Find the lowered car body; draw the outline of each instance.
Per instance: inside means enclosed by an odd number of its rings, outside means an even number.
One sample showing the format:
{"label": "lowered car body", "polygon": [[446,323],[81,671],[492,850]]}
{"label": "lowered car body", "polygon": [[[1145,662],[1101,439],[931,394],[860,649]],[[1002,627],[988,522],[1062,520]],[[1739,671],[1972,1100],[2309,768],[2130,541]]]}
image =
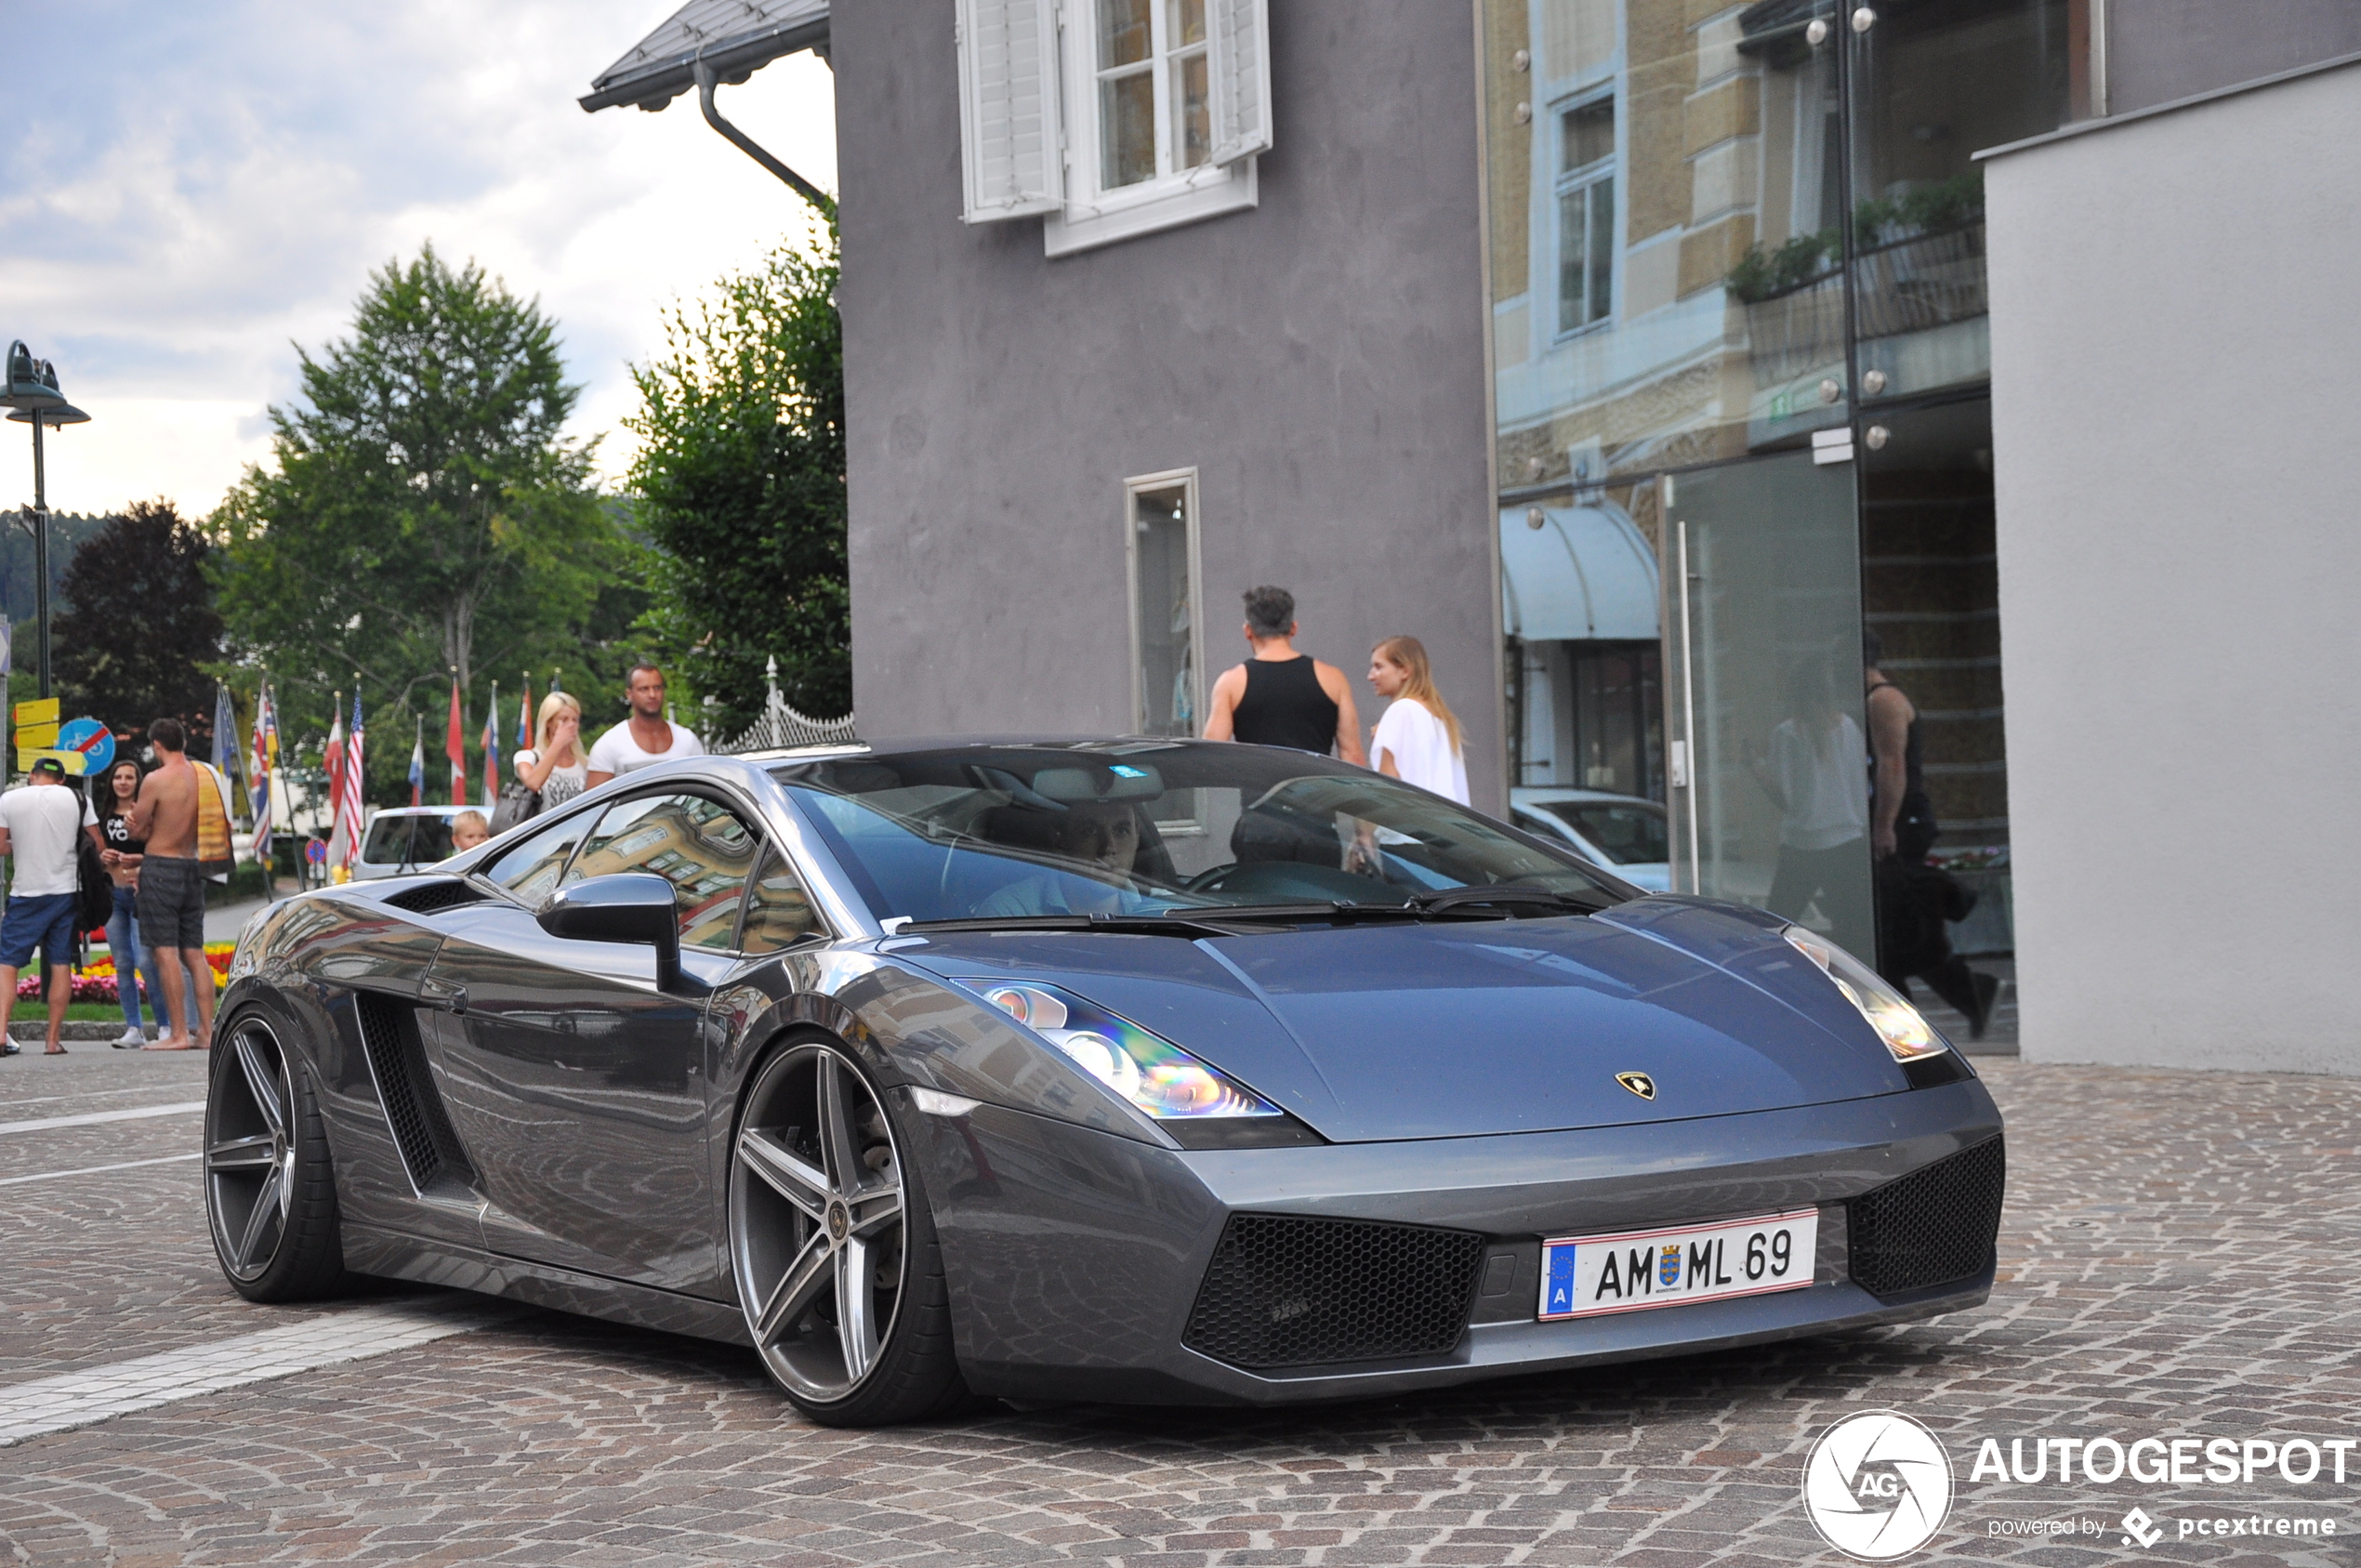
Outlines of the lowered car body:
{"label": "lowered car body", "polygon": [[758,1348],[786,1395],[817,1418],[852,1423],[912,1418],[965,1396],[1257,1403],[1389,1391],[1908,1320],[1977,1304],[1989,1292],[2004,1170],[1999,1113],[1966,1062],[1847,955],[1760,910],[1638,892],[1563,849],[1328,758],[1204,742],[913,742],[766,758],[706,758],[637,771],[425,875],[310,892],[257,916],[233,959],[208,1121],[208,1206],[225,1271],[250,1296],[300,1297],[346,1271],[444,1283]]}

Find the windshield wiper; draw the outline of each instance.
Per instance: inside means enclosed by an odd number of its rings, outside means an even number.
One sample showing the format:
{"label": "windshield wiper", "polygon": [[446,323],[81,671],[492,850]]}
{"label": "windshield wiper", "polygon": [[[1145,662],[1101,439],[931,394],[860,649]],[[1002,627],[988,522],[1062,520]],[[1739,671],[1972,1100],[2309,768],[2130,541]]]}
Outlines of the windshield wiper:
{"label": "windshield wiper", "polygon": [[1326,903],[1220,906],[1219,915],[1228,920],[1350,923],[1362,920],[1422,921],[1432,918],[1498,919],[1507,916],[1487,909],[1429,909],[1412,901],[1390,904],[1338,900]]}
{"label": "windshield wiper", "polygon": [[1595,897],[1563,893],[1528,885],[1475,886],[1471,885],[1413,896],[1409,902],[1416,909],[1431,913],[1465,909],[1471,906],[1540,906],[1590,913],[1608,905]]}
{"label": "windshield wiper", "polygon": [[1203,937],[1229,937],[1249,933],[1243,929],[1191,916],[1139,914],[1097,914],[1089,915],[1014,915],[1000,916],[969,916],[924,921],[905,921],[894,929],[893,935],[972,931],[1019,930],[1180,936],[1193,940]]}

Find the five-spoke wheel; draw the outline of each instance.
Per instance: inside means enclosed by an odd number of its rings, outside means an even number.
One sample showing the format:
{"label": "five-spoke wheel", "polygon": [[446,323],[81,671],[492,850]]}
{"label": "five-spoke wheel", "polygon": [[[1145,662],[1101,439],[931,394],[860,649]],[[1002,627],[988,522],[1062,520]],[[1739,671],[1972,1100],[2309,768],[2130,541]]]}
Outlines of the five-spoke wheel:
{"label": "five-spoke wheel", "polygon": [[730,1222],[735,1283],[753,1337],[768,1369],[799,1408],[822,1419],[858,1425],[909,1418],[940,1407],[958,1389],[930,1220],[885,1102],[852,1058],[832,1043],[811,1039],[776,1052],[757,1073],[735,1138],[731,1177]]}
{"label": "five-spoke wheel", "polygon": [[298,1084],[298,1069],[270,1024],[257,1011],[234,1021],[213,1064],[204,1127],[205,1198],[210,1227],[219,1263],[233,1286],[252,1299],[292,1299],[324,1293],[343,1272],[325,1143],[310,1097]]}

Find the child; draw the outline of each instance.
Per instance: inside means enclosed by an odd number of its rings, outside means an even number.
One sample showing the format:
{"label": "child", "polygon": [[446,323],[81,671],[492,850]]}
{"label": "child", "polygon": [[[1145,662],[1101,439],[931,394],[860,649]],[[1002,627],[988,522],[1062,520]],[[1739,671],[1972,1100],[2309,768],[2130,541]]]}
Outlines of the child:
{"label": "child", "polygon": [[454,854],[463,853],[486,842],[491,837],[489,822],[480,811],[470,810],[460,812],[453,819],[451,842]]}

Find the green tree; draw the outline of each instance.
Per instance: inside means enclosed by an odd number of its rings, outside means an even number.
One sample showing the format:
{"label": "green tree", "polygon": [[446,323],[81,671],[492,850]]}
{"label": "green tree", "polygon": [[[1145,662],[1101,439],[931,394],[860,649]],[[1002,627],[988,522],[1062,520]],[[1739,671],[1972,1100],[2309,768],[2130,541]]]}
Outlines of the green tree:
{"label": "green tree", "polygon": [[809,251],[785,245],[752,270],[726,277],[692,309],[674,310],[666,322],[666,353],[632,373],[642,406],[627,424],[645,443],[628,476],[649,543],[649,649],[693,701],[714,698],[713,725],[726,735],[752,722],[762,710],[765,660],[775,657],[786,700],[814,718],[836,718],[851,709],[841,328],[834,296],[839,270],[833,211],[816,227]]}
{"label": "green tree", "polygon": [[[125,513],[111,518],[75,550],[61,581],[67,607],[57,618],[53,639],[59,693],[68,715],[96,717],[117,731],[139,735],[158,717],[179,718],[199,736],[210,736],[215,681],[205,669],[220,657],[223,626],[204,568],[210,547],[201,529],[180,517],[170,500],[134,503]],[[198,756],[210,756],[207,741],[198,745]]]}
{"label": "green tree", "polygon": [[325,724],[336,689],[350,692],[357,673],[371,718],[370,774],[390,781],[407,770],[412,711],[423,711],[437,741],[447,711],[447,672],[455,668],[468,697],[469,744],[481,726],[479,684],[555,665],[577,667],[616,618],[616,597],[638,557],[590,485],[590,447],[561,434],[581,389],[565,382],[554,323],[473,264],[455,270],[428,245],[415,261],[375,272],[357,307],[353,334],[315,357],[300,349],[303,402],[272,411],[272,465],[250,468],[212,520],[220,547],[213,568],[234,658],[270,673],[290,731]]}

